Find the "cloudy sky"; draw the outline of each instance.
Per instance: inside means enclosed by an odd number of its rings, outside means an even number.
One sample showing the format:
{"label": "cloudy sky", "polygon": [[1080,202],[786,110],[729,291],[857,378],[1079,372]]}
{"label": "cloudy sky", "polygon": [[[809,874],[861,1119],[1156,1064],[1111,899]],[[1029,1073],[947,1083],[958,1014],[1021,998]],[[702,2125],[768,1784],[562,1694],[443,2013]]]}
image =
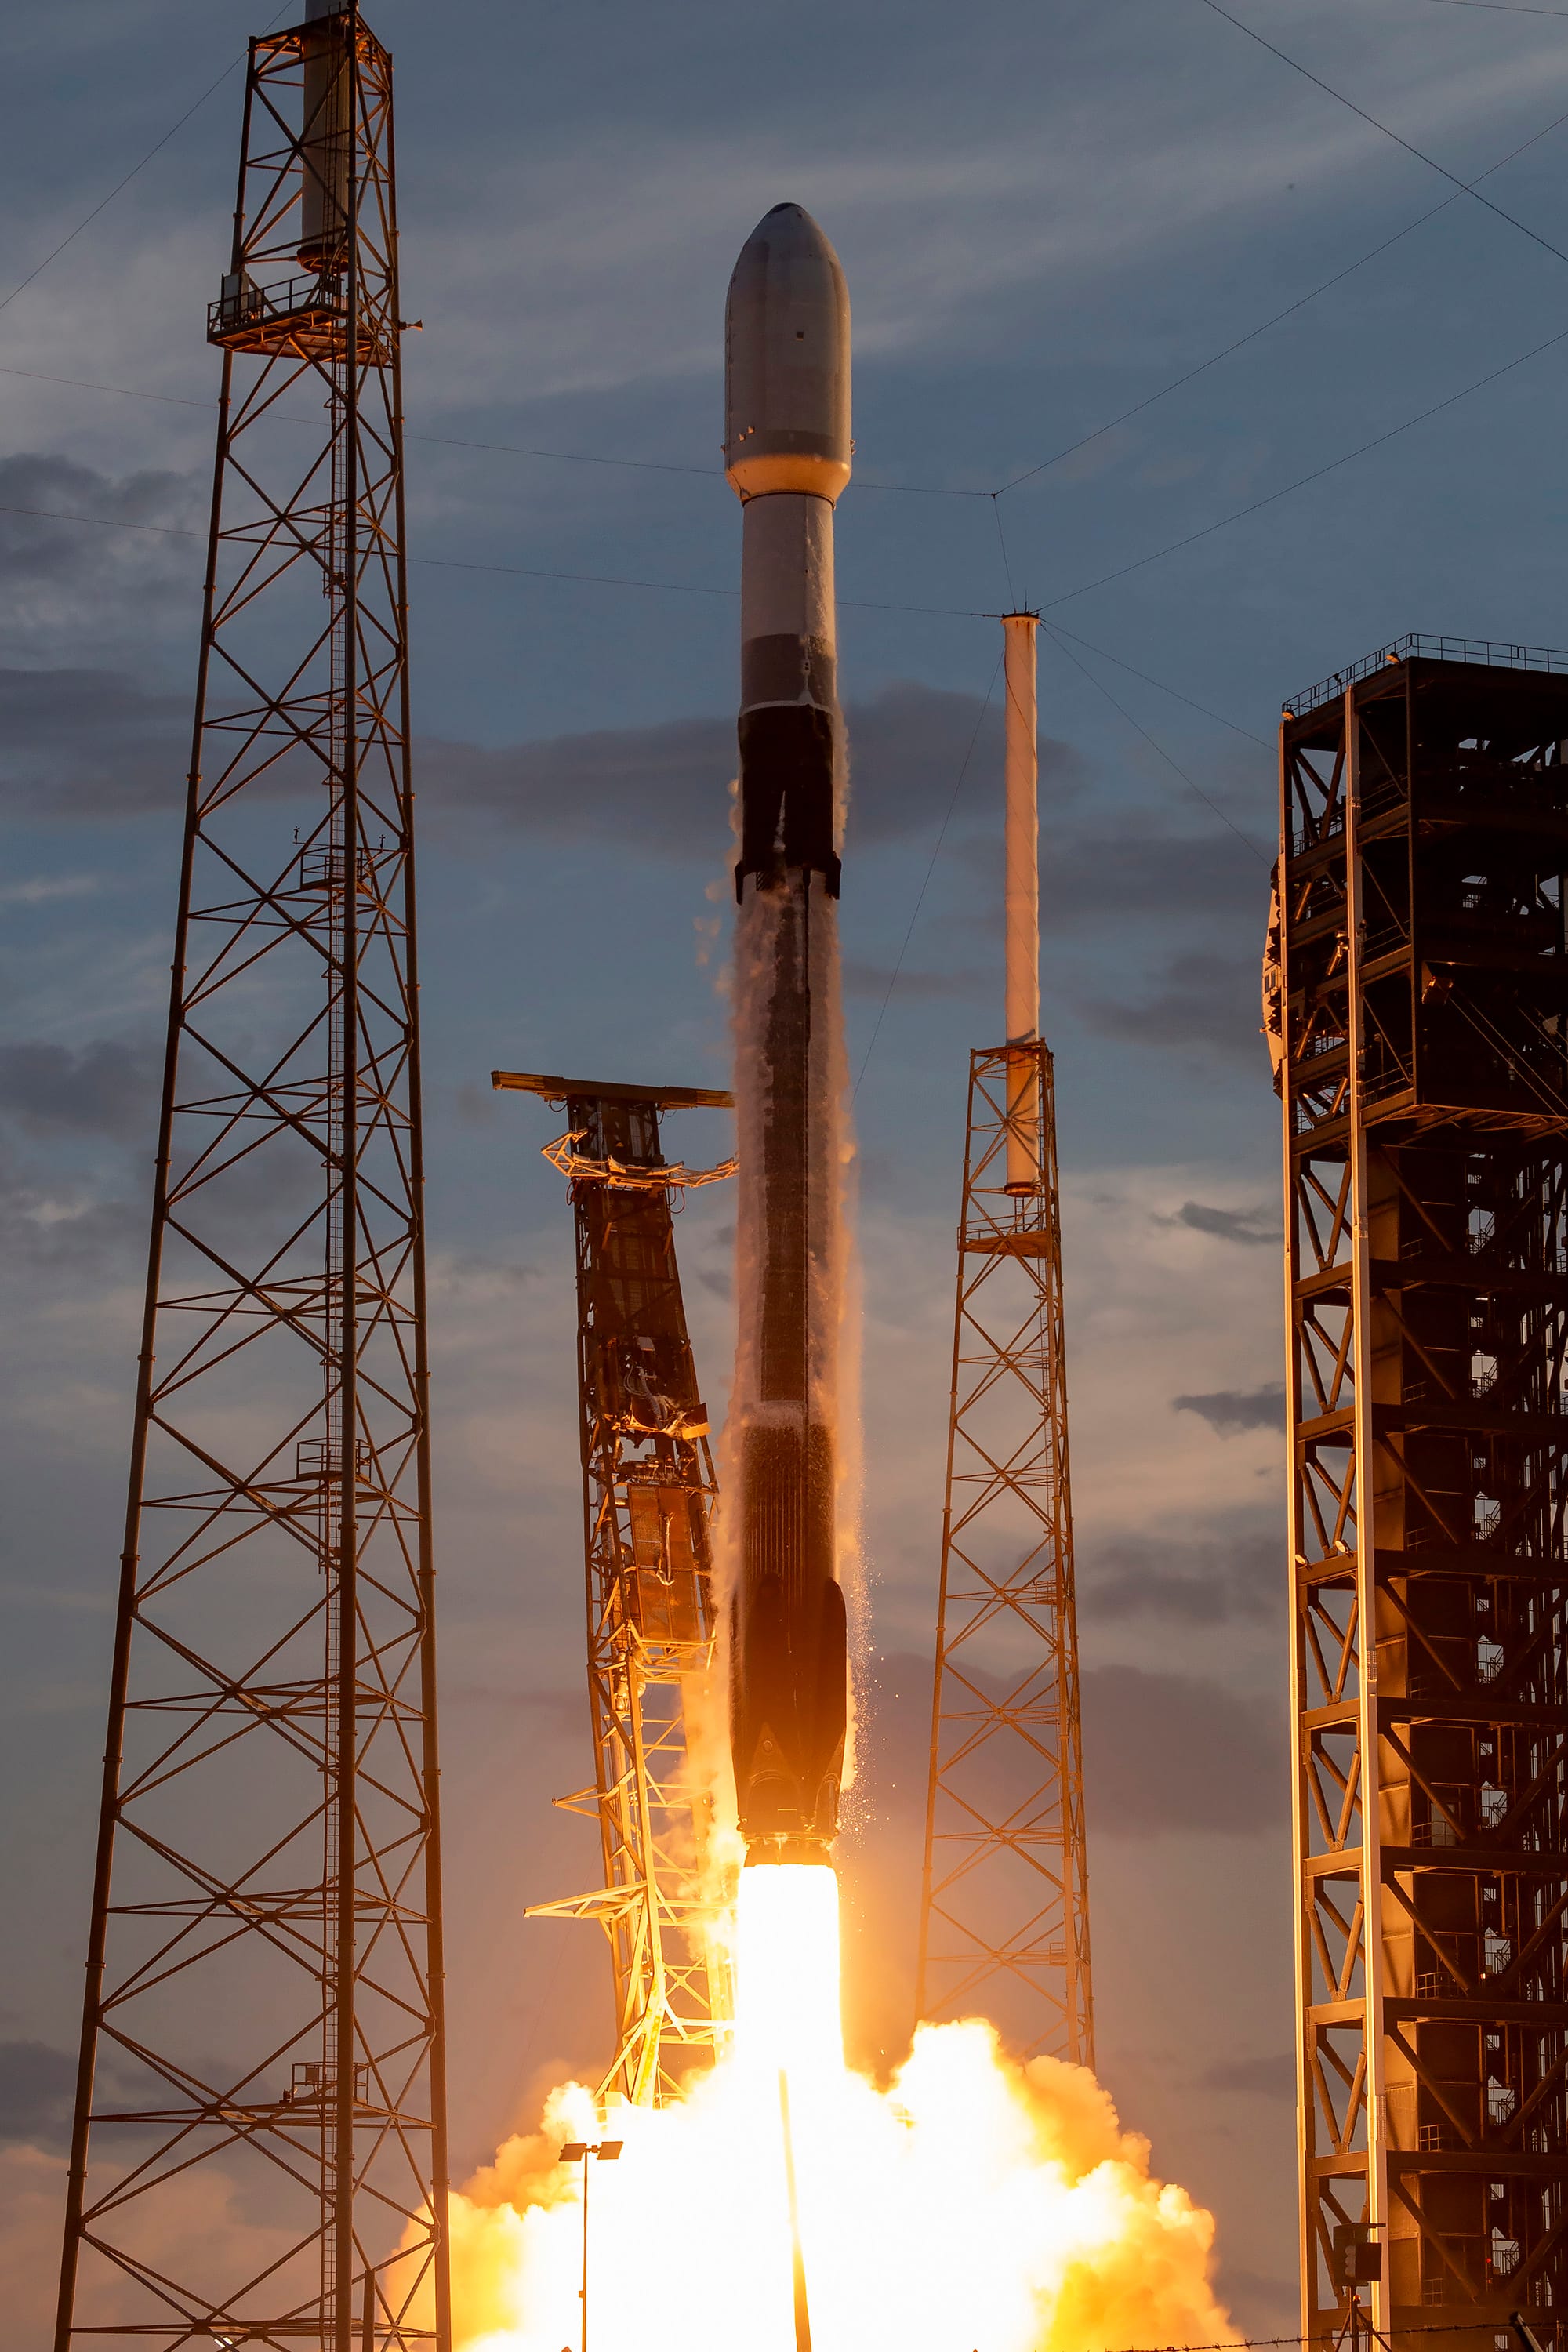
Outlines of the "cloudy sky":
{"label": "cloudy sky", "polygon": [[[867,1282],[868,1535],[879,1664],[867,1694],[870,1758],[853,1853],[854,2020],[867,2055],[892,2056],[906,2021],[912,1784],[931,1637],[949,1312],[966,1049],[996,1041],[1000,870],[995,625],[982,616],[1026,597],[1044,608],[1046,1020],[1058,1062],[1092,1885],[1102,2070],[1129,2124],[1150,2132],[1157,2168],[1215,2207],[1224,2286],[1243,2319],[1291,2326],[1291,2167],[1275,1109],[1257,1030],[1257,966],[1272,827],[1271,730],[1283,696],[1406,629],[1552,644],[1559,618],[1568,353],[1568,22],[1479,0],[805,0],[784,19],[715,0],[383,5],[372,18],[397,58],[419,755],[457,2151],[477,2163],[565,2066],[594,2067],[608,2022],[589,1930],[524,1923],[528,1901],[590,1884],[591,1835],[550,1809],[584,1773],[567,1222],[542,1106],[491,1098],[494,1064],[721,1085],[739,518],[717,467],[724,282],[762,211],[784,197],[817,213],[849,279],[857,332],[858,479],[839,510],[842,663],[856,763],[844,906]],[[6,135],[0,142],[0,1227],[5,1239],[5,1976],[0,1984],[0,2277],[18,2352],[33,2352],[48,2298],[128,1423],[216,364],[202,322],[226,255],[239,77],[229,67],[258,25],[235,0],[74,0],[1,25]],[[680,1232],[703,1379],[722,1399],[730,1337],[721,1193],[695,1200]],[[720,1128],[691,1118],[688,1157],[718,1148]]]}

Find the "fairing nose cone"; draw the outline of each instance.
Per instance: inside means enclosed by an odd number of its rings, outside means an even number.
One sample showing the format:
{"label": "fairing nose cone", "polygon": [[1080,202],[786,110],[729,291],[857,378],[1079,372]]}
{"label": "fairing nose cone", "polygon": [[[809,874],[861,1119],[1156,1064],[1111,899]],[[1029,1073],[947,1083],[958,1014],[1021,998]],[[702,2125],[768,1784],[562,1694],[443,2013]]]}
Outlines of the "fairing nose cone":
{"label": "fairing nose cone", "polygon": [[732,272],[726,309],[726,471],[742,499],[782,492],[807,493],[834,502],[850,476],[850,312],[844,274],[835,250],[818,224],[798,205],[775,205],[752,232]]}

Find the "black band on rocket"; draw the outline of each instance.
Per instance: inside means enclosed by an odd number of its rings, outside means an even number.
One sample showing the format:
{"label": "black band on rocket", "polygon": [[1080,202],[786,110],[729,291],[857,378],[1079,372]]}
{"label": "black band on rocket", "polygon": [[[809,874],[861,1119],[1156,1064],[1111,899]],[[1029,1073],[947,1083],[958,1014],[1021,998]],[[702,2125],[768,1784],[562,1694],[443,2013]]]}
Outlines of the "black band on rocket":
{"label": "black band on rocket", "polygon": [[742,712],[739,723],[742,816],[742,855],[734,872],[738,902],[747,876],[773,877],[794,868],[822,872],[829,897],[838,897],[841,866],[834,848],[835,719],[830,711],[810,704],[777,704]]}
{"label": "black band on rocket", "polygon": [[749,637],[742,647],[742,711],[766,704],[805,701],[826,709],[837,702],[837,661],[830,644],[819,637],[784,634]]}

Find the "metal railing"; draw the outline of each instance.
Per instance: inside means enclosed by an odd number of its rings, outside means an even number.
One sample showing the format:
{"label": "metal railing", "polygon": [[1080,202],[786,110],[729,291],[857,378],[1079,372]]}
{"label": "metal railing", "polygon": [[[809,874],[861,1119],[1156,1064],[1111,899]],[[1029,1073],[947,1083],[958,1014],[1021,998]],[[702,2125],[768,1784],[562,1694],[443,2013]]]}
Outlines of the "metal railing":
{"label": "metal railing", "polygon": [[344,315],[346,308],[342,286],[332,278],[316,276],[292,278],[262,287],[241,272],[226,277],[221,296],[208,306],[208,336],[212,339],[258,326],[314,314]]}
{"label": "metal railing", "polygon": [[1416,657],[1568,675],[1568,652],[1541,646],[1412,633],[1381,647],[1284,701],[1285,715],[1298,718],[1341,697],[1349,687],[1389,666]]}

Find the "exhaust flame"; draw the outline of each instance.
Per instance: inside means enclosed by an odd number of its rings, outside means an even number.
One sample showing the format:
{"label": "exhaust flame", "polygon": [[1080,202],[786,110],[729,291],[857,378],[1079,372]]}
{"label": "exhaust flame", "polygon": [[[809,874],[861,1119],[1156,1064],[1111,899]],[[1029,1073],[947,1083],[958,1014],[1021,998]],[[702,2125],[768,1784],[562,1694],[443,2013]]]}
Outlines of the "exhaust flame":
{"label": "exhaust flame", "polygon": [[[626,2143],[619,2163],[593,2168],[589,2264],[590,2342],[606,2352],[795,2352],[795,2274],[780,2076],[784,2075],[813,2352],[864,2352],[868,2345],[896,2344],[901,2352],[1110,2352],[1114,2347],[1213,2341],[1232,2332],[1207,2284],[1214,2221],[1180,2189],[1150,2178],[1147,2143],[1122,2132],[1109,2097],[1087,2073],[1047,2058],[1016,2063],[984,2021],[920,2029],[910,2055],[885,2091],[845,2065],[838,2019],[837,1879],[825,1865],[746,1869],[738,1923],[739,2011],[734,2045],[677,2106],[615,2110],[609,2130]],[[538,2134],[511,2139],[451,2204],[457,2352],[561,2352],[580,2340],[581,2171],[555,2160],[562,2141],[601,2136],[591,2093],[571,2083],[552,2093]]]}
{"label": "exhaust flame", "polygon": [[735,2066],[748,2075],[757,2072],[774,2081],[780,2069],[788,2071],[796,2095],[812,2095],[844,2074],[839,1993],[839,1923],[837,1874],[826,1864],[755,1865],[741,1873],[737,1925]]}

